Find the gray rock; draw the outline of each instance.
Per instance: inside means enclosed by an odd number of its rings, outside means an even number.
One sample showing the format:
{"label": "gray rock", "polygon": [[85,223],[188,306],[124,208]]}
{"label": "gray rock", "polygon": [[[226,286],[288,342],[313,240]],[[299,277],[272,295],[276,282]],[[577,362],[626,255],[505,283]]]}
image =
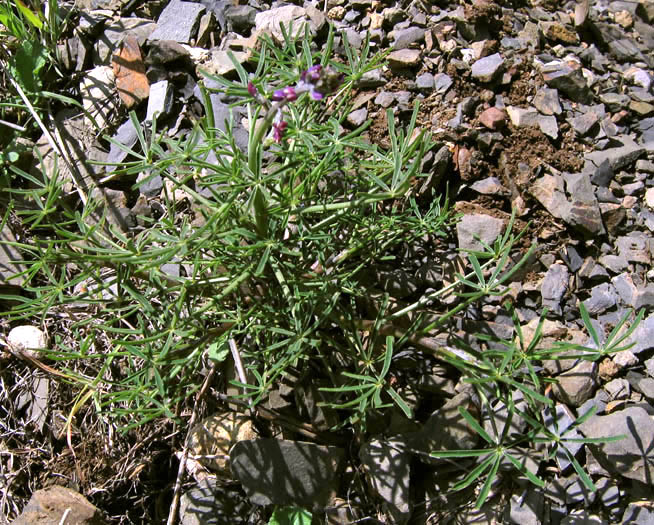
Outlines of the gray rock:
{"label": "gray rock", "polygon": [[389,66],[392,71],[401,71],[413,68],[419,66],[421,63],[421,51],[417,49],[401,49],[396,51],[392,51],[387,57]]}
{"label": "gray rock", "polygon": [[618,40],[613,40],[608,43],[609,50],[616,58],[620,62],[627,62],[646,61],[645,57],[640,50],[631,39],[620,39]]}
{"label": "gray rock", "polygon": [[610,472],[643,483],[651,485],[654,475],[654,450],[651,446],[651,437],[654,433],[654,421],[644,408],[632,406],[605,416],[594,415],[586,421],[579,427],[586,437],[595,439],[623,435],[627,438],[616,441],[600,444],[588,444],[598,462]]}
{"label": "gray rock", "polygon": [[473,78],[482,82],[491,82],[497,77],[502,70],[504,65],[504,60],[498,52],[494,54],[477,60],[471,67],[471,73]]}
{"label": "gray rock", "polygon": [[571,126],[578,136],[584,136],[590,132],[597,124],[599,121],[599,117],[593,112],[589,111],[581,115],[571,118],[567,120]]}
{"label": "gray rock", "polygon": [[157,173],[153,174],[147,172],[143,172],[138,175],[136,183],[141,194],[142,195],[152,198],[158,196],[163,188],[163,178]]}
{"label": "gray rock", "polygon": [[562,110],[557,90],[545,87],[541,87],[536,93],[532,102],[533,104],[540,113],[544,115],[561,115]]}
{"label": "gray rock", "polygon": [[504,517],[505,523],[524,525],[541,525],[542,521],[545,517],[544,512],[544,496],[542,491],[533,487],[529,487],[525,495],[512,495],[510,500],[506,508]]}
{"label": "gray rock", "polygon": [[619,502],[619,490],[617,484],[612,479],[604,478],[600,478],[595,484],[597,488],[597,493],[600,499],[601,504],[605,507],[608,508],[616,506]]}
{"label": "gray rock", "polygon": [[619,170],[628,166],[645,153],[645,148],[638,144],[628,137],[623,136],[614,138],[624,145],[618,147],[587,153],[584,157],[585,162],[583,171],[594,173],[597,169],[604,161],[608,160],[610,166],[614,172]]}
{"label": "gray rock", "polygon": [[604,255],[599,257],[598,262],[603,266],[609,270],[614,273],[622,272],[628,267],[628,263],[624,257],[616,255]]}
{"label": "gray rock", "polygon": [[626,380],[633,389],[639,392],[650,402],[654,401],[654,378],[648,377],[633,371],[629,371],[626,376]]}
{"label": "gray rock", "polygon": [[575,476],[575,480],[566,488],[566,505],[574,505],[583,503],[586,508],[594,503],[596,495],[597,494],[587,488],[578,476]]}
{"label": "gray rock", "polygon": [[554,412],[549,408],[545,408],[543,414],[543,421],[547,429],[558,436],[564,436],[563,446],[557,448],[554,456],[559,468],[562,472],[566,471],[572,464],[564,449],[566,449],[575,457],[584,447],[583,443],[568,440],[573,440],[581,437],[577,430],[568,430],[570,426],[574,423],[574,418],[570,410],[563,404],[557,403]]}
{"label": "gray rock", "polygon": [[623,516],[622,525],[654,525],[654,510],[636,503],[630,503]]}
{"label": "gray rock", "polygon": [[423,41],[425,32],[424,28],[416,27],[407,27],[409,28],[393,31],[390,35],[393,40],[393,49],[398,50],[408,48],[411,44]]}
{"label": "gray rock", "polygon": [[606,233],[605,231],[600,211],[589,176],[585,173],[575,173],[577,174],[566,173],[564,176],[567,194],[571,195],[571,207],[567,215],[564,220],[577,229],[586,234],[593,235]]}
{"label": "gray rock", "polygon": [[271,439],[241,440],[233,446],[230,452],[230,462],[232,471],[243,487],[250,500],[256,505],[291,505],[309,508],[324,508],[337,488],[344,456],[344,450],[336,447],[330,447],[301,442]]}
{"label": "gray rock", "polygon": [[629,236],[624,236],[616,239],[616,245],[619,253],[629,261],[638,263],[649,264],[651,260],[651,239],[647,237],[631,235]]}
{"label": "gray rock", "polygon": [[235,31],[240,33],[250,29],[255,25],[255,19],[257,11],[254,7],[247,5],[230,5],[225,9],[224,14],[226,20],[229,26]]}
{"label": "gray rock", "polygon": [[435,84],[434,77],[431,73],[423,73],[417,77],[416,82],[416,86],[419,90],[424,91],[431,91],[434,87]]}
{"label": "gray rock", "polygon": [[615,112],[627,107],[631,99],[628,95],[619,93],[611,92],[600,94],[599,98],[602,103],[606,106],[607,110],[611,112]]}
{"label": "gray rock", "polygon": [[558,125],[556,117],[552,116],[548,116],[538,115],[537,122],[538,126],[543,134],[553,139],[554,140],[558,139],[559,130],[558,129]]}
{"label": "gray rock", "polygon": [[463,250],[484,250],[477,238],[488,244],[492,244],[502,232],[504,228],[504,221],[500,219],[484,214],[470,214],[464,216],[457,225],[457,235],[459,248]]}
{"label": "gray rock", "polygon": [[403,524],[409,520],[411,514],[410,495],[410,470],[411,454],[405,451],[402,443],[390,441],[386,442],[377,439],[373,439],[361,448],[359,455],[366,472],[372,488],[376,494],[384,500],[384,506],[393,519],[393,523]]}
{"label": "gray rock", "polygon": [[256,512],[240,491],[218,483],[216,478],[207,478],[199,483],[196,487],[189,490],[181,496],[180,501],[179,515],[180,525],[222,525],[226,523],[232,523],[236,525],[244,525],[249,523],[249,516]]}
{"label": "gray rock", "polygon": [[625,344],[633,344],[633,346],[629,349],[632,353],[637,355],[642,352],[654,348],[654,314],[650,314],[647,318],[643,319],[627,341],[625,341]]}
{"label": "gray rock", "polygon": [[164,8],[159,17],[157,23],[157,27],[149,36],[149,40],[171,40],[176,42],[188,44],[196,37],[197,31],[201,17],[205,10],[204,6],[198,3],[186,2],[179,0],[173,0]]}
{"label": "gray rock", "polygon": [[410,275],[407,271],[400,269],[395,269],[397,270],[379,272],[378,278],[383,289],[389,293],[393,297],[400,299],[407,297],[413,294],[417,291],[418,287],[416,279]]}
{"label": "gray rock", "polygon": [[255,20],[256,31],[267,33],[278,43],[282,43],[284,39],[280,26],[282,23],[287,30],[291,23],[293,27],[292,32],[292,37],[297,37],[303,34],[305,25],[309,24],[309,29],[312,36],[315,36],[323,27],[326,22],[325,16],[322,13],[312,6],[305,8],[293,5],[286,5],[266,10],[256,13]]}
{"label": "gray rock", "polygon": [[173,98],[173,92],[172,87],[167,79],[151,84],[145,122],[152,122],[155,116],[158,118],[165,118],[170,112],[172,108]]}
{"label": "gray rock", "polygon": [[542,305],[558,314],[562,313],[560,303],[563,296],[568,287],[569,274],[566,266],[562,264],[553,264],[546,273],[541,286]]}
{"label": "gray rock", "polygon": [[347,121],[350,125],[354,127],[358,127],[365,123],[368,117],[368,112],[366,108],[361,108],[354,111],[347,115]]}
{"label": "gray rock", "polygon": [[596,387],[597,367],[596,363],[589,361],[582,361],[571,369],[558,376],[557,381],[553,386],[552,391],[555,398],[562,402],[575,407],[579,407],[586,401],[591,398]]}
{"label": "gray rock", "polygon": [[590,298],[584,301],[584,305],[590,314],[594,315],[602,313],[615,306],[618,299],[618,295],[614,287],[609,283],[602,283],[592,288]]}
{"label": "gray rock", "polygon": [[28,267],[20,262],[14,262],[23,260],[25,256],[19,251],[13,243],[18,242],[8,223],[6,223],[0,233],[0,287],[11,286],[21,287],[25,281],[25,276],[12,277],[26,270]]}
{"label": "gray rock", "polygon": [[448,75],[444,73],[439,73],[434,76],[434,88],[437,94],[445,94],[449,89],[452,86],[453,82],[452,78]]}
{"label": "gray rock", "polygon": [[629,382],[625,379],[621,378],[617,378],[610,381],[604,385],[604,389],[609,395],[611,400],[621,399],[625,399],[629,397],[630,393],[630,387]]}
{"label": "gray rock", "polygon": [[[589,166],[592,173],[591,180],[592,183],[601,187],[608,186],[612,180],[614,176],[614,170],[609,159],[605,159],[596,166]],[[586,170],[587,166],[585,164],[584,169]],[[598,194],[599,197],[599,191]]]}
{"label": "gray rock", "polygon": [[574,513],[573,513],[566,516],[560,521],[560,525],[608,525],[608,523],[600,517],[595,515],[590,515],[585,511],[579,511]]}
{"label": "gray rock", "polygon": [[[415,449],[427,454],[434,451],[461,449],[472,449],[478,444],[479,436],[460,414],[459,407],[467,409],[473,416],[479,419],[478,401],[470,391],[463,391],[449,400],[429,417],[420,431],[408,436],[409,448]],[[438,463],[437,459],[430,459],[421,454],[417,457],[422,461]]]}
{"label": "gray rock", "polygon": [[486,178],[475,182],[469,187],[473,190],[481,194],[488,195],[501,195],[506,196],[510,195],[510,191],[502,185],[501,181],[496,177],[488,177]]}
{"label": "gray rock", "polygon": [[554,62],[545,66],[542,71],[543,78],[545,82],[549,87],[557,89],[565,94],[571,99],[576,102],[589,103],[591,96],[584,77],[580,69],[574,69],[568,65],[562,62]]}

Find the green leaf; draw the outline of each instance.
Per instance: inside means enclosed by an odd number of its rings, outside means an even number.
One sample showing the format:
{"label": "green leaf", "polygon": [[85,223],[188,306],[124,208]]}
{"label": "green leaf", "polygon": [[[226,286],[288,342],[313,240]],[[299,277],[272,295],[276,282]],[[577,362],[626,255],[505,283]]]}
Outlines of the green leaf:
{"label": "green leaf", "polygon": [[308,511],[304,509],[296,507],[284,507],[280,508],[276,508],[271,517],[267,525],[311,525],[312,519],[312,514]]}
{"label": "green leaf", "polygon": [[208,357],[213,361],[218,362],[222,362],[226,359],[230,352],[229,348],[227,344],[218,342],[217,341],[210,344],[208,348]]}
{"label": "green leaf", "polygon": [[25,18],[36,28],[40,30],[43,28],[43,23],[40,18],[34,13],[26,6],[25,6],[21,0],[15,0],[16,5]]}

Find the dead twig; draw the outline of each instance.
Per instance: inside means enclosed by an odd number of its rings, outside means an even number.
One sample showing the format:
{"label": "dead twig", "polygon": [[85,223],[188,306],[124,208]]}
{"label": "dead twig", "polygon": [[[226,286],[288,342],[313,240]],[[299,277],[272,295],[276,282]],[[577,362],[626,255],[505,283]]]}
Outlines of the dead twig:
{"label": "dead twig", "polygon": [[179,466],[174,489],[174,492],[167,521],[167,525],[173,525],[176,523],[181,493],[182,484],[187,461],[191,431],[195,424],[197,418],[199,402],[207,390],[220,363],[214,362],[202,385],[201,389],[196,396],[192,414],[188,426],[187,434],[184,443],[183,451]]}

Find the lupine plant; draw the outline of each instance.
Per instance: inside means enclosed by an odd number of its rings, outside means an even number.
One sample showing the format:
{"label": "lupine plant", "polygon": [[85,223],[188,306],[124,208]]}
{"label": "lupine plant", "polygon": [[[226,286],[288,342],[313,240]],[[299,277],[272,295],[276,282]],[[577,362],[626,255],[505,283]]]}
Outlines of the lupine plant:
{"label": "lupine plant", "polygon": [[[14,168],[14,174],[31,184],[10,190],[32,205],[8,209],[2,223],[16,216],[26,228],[25,241],[14,243],[26,255],[23,293],[1,296],[12,306],[1,314],[11,321],[32,320],[51,327],[51,348],[45,354],[63,376],[84,386],[74,409],[89,400],[125,431],[162,416],[178,420],[186,401],[198,391],[210,364],[233,358],[239,373],[230,375],[226,366],[225,377],[254,408],[281,379],[305,372],[328,381],[322,389],[327,405],[351,414],[345,423],[365,433],[367,414],[396,404],[408,417],[412,411],[393,384],[393,359],[398,347],[417,346],[447,361],[478,390],[485,406],[504,399],[511,414],[518,413],[510,393],[520,391],[527,403],[526,420],[548,403],[534,364],[548,352],[506,341],[504,350],[484,352],[459,340],[458,348],[435,345],[429,337],[488,296],[502,296],[518,268],[533,252],[517,253],[513,216],[505,233],[492,244],[466,254],[469,271],[435,291],[399,302],[380,292],[373,270],[381,264],[397,264],[402,250],[416,241],[432,246],[447,238],[458,219],[436,187],[426,197],[417,191],[429,174],[424,158],[436,145],[418,123],[418,106],[408,115],[387,111],[389,149],[372,143],[366,134],[369,123],[353,129],[346,124],[354,92],[365,74],[383,65],[384,53],[373,54],[368,40],[357,55],[342,36],[346,60],[335,60],[333,30],[321,51],[313,47],[307,31],[294,38],[288,30],[280,47],[264,36],[249,68],[234,61],[236,79],[207,75],[202,92],[204,114],[189,132],[172,135],[155,119],[144,129],[134,112],[130,117],[139,138],[134,149],[115,142],[130,155],[121,165],[107,166],[106,180],[130,181],[134,193],[147,182],[162,179],[161,198],[128,229],[114,220],[99,198],[82,205],[61,197],[63,181],[42,171],[37,177]],[[491,481],[502,457],[512,461],[504,444],[505,430],[491,434],[469,421],[491,447],[471,455],[485,459],[459,485],[465,486],[488,471]],[[216,95],[246,114],[244,121],[216,122],[212,105]],[[248,130],[247,144],[238,143],[235,132],[242,123]],[[534,430],[528,438],[554,437]],[[454,293],[454,302],[441,300]]]}

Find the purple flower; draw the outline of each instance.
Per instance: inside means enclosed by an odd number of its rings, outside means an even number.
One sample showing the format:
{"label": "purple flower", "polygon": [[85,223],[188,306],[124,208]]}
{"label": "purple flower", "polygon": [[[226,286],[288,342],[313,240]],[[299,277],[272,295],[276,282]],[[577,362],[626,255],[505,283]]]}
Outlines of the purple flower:
{"label": "purple flower", "polygon": [[310,66],[312,67],[301,73],[300,80],[296,86],[297,91],[308,91],[311,97],[315,100],[320,100],[337,89],[343,79],[343,75],[330,69],[323,68],[321,64]]}
{"label": "purple flower", "polygon": [[280,143],[282,139],[284,133],[288,126],[288,122],[282,120],[272,124],[273,130],[273,137],[276,143]]}
{"label": "purple flower", "polygon": [[297,100],[297,94],[294,88],[290,86],[279,90],[274,91],[272,98],[273,101],[286,101],[291,102]]}
{"label": "purple flower", "polygon": [[248,92],[252,97],[256,98],[258,94],[258,91],[255,85],[250,81],[249,80],[247,87]]}
{"label": "purple flower", "polygon": [[310,84],[315,84],[320,80],[322,69],[322,65],[318,64],[310,67],[310,68],[302,73],[300,78],[302,82],[306,82]]}

